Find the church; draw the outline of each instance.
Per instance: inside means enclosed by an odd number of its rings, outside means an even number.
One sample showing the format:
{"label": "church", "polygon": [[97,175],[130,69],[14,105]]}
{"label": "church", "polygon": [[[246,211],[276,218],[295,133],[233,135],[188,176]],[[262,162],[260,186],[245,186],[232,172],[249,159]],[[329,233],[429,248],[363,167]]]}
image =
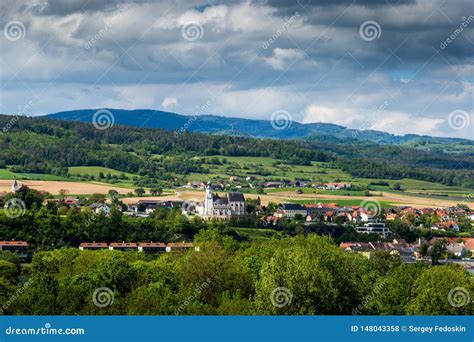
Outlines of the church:
{"label": "church", "polygon": [[196,207],[197,213],[205,219],[213,219],[211,218],[224,219],[235,217],[243,216],[246,214],[245,207],[245,199],[243,194],[238,192],[230,192],[223,196],[222,197],[212,192],[211,183],[207,182],[204,203]]}
{"label": "church", "polygon": [[12,193],[14,193],[18,192],[21,188],[21,187],[15,178],[14,180],[11,187],[12,191]]}

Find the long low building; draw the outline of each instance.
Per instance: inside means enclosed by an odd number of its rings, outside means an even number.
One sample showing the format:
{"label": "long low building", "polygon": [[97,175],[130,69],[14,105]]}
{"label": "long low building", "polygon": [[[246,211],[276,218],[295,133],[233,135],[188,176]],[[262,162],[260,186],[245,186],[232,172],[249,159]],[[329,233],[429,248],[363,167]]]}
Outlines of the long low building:
{"label": "long low building", "polygon": [[109,250],[131,251],[135,251],[138,250],[138,247],[136,243],[122,242],[114,242],[109,245]]}
{"label": "long low building", "polygon": [[107,249],[108,247],[109,246],[105,243],[98,243],[94,242],[90,243],[84,242],[80,244],[79,249],[82,250],[94,250]]}
{"label": "long low building", "polygon": [[16,254],[21,258],[23,259],[28,258],[29,254],[30,256],[28,243],[25,241],[17,241],[14,240],[10,241],[0,241],[0,250],[3,251],[8,251]]}
{"label": "long low building", "polygon": [[177,252],[182,251],[189,250],[194,248],[195,251],[199,251],[199,247],[194,245],[192,242],[173,242],[166,244],[162,242],[142,242],[138,243],[128,242],[113,242],[109,245],[104,242],[84,242],[80,244],[79,249],[83,251],[86,250],[106,250],[133,251],[137,251],[142,252],[146,254],[157,254],[165,252]]}
{"label": "long low building", "polygon": [[166,248],[167,248],[165,243],[157,242],[144,242],[138,244],[138,250],[141,252],[148,254],[155,254],[159,253],[166,252]]}
{"label": "long low building", "polygon": [[385,238],[386,237],[391,233],[390,228],[386,227],[384,223],[377,222],[373,223],[368,223],[363,225],[365,226],[359,226],[354,229],[359,233],[371,234],[372,233],[377,234]]}

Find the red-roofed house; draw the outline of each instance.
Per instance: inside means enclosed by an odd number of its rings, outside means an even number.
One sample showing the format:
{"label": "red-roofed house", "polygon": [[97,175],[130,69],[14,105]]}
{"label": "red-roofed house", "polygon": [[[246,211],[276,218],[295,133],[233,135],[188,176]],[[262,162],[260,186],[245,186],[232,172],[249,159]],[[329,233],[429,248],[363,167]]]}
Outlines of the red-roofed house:
{"label": "red-roofed house", "polygon": [[90,243],[86,242],[84,242],[80,244],[79,249],[82,250],[92,250],[107,249],[107,243],[98,243],[94,242]]}
{"label": "red-roofed house", "polygon": [[20,258],[24,258],[28,257],[28,243],[25,241],[0,241],[0,250],[3,251],[8,251],[17,254]]}
{"label": "red-roofed house", "polygon": [[138,250],[146,254],[155,254],[159,253],[166,252],[166,245],[165,243],[157,242],[143,242],[138,244]]}
{"label": "red-roofed house", "polygon": [[114,242],[109,245],[109,250],[131,251],[136,251],[138,250],[137,245],[136,243],[120,242]]}
{"label": "red-roofed house", "polygon": [[443,221],[435,224],[432,228],[439,230],[452,230],[459,231],[459,227],[456,221]]}

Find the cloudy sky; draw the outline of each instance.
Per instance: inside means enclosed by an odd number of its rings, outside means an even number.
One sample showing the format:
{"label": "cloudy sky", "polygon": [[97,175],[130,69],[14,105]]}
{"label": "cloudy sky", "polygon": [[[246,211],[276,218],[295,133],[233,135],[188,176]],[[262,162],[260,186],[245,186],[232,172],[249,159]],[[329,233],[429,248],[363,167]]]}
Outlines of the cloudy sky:
{"label": "cloudy sky", "polygon": [[331,122],[354,128],[382,130],[398,134],[412,133],[473,138],[474,26],[474,6],[471,0],[306,0],[292,1],[274,0],[197,2],[193,1],[103,0],[2,0],[0,4],[0,25],[3,29],[0,39],[0,113],[36,115],[73,109],[110,107],[127,109],[148,108],[188,114],[201,113],[205,104],[206,113],[249,118],[270,119],[273,112],[283,110],[291,114],[293,120],[301,122]]}

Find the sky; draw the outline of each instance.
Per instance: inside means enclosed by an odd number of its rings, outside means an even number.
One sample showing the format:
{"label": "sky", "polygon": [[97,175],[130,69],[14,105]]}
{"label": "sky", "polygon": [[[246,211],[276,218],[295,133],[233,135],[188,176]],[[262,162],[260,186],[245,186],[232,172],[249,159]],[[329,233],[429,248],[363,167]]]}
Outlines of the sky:
{"label": "sky", "polygon": [[256,119],[270,119],[275,112],[286,112],[292,120],[305,123],[328,122],[352,128],[381,130],[396,134],[413,133],[474,139],[473,57],[474,53],[474,3],[470,0],[306,0],[293,1],[273,0],[200,2],[196,1],[102,0],[79,1],[71,0],[1,0],[0,5],[0,95],[0,113],[33,116],[67,110],[91,108],[154,109],[187,114],[209,114]]}

